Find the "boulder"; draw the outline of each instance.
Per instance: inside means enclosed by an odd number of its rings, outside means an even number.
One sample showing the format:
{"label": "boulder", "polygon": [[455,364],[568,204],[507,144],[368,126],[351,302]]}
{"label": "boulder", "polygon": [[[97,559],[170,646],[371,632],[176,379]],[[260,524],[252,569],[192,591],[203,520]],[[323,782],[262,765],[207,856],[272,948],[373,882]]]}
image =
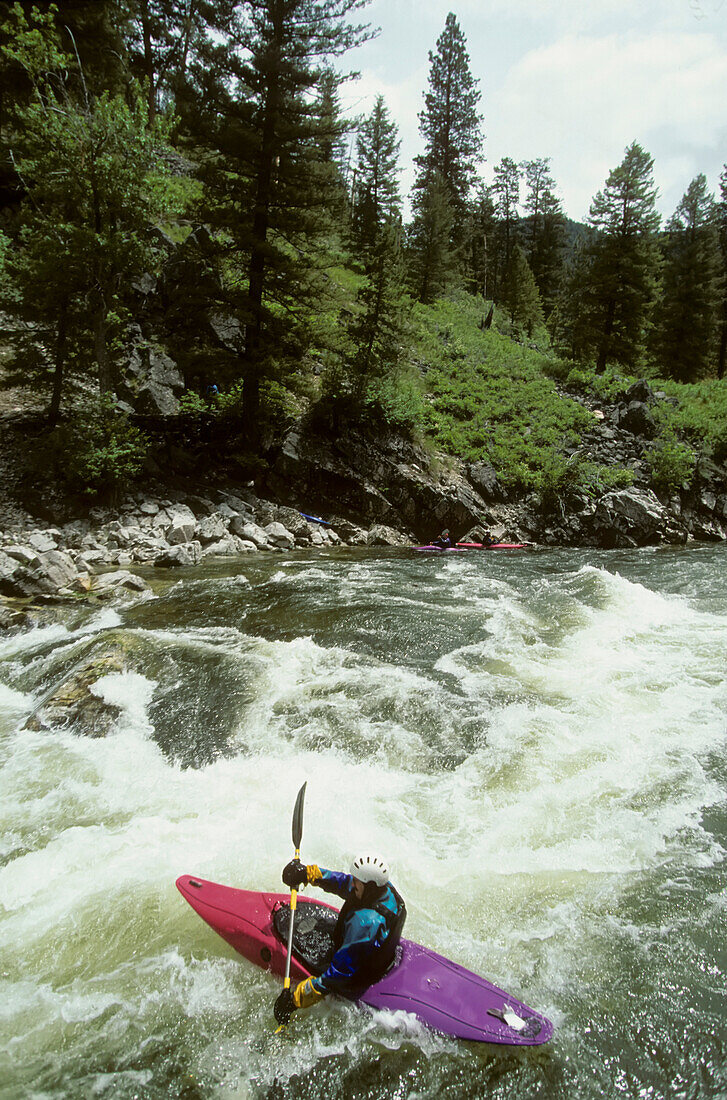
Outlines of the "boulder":
{"label": "boulder", "polygon": [[294,536],[280,522],[272,522],[267,524],[264,530],[270,543],[274,546],[284,549],[293,549],[295,542]]}
{"label": "boulder", "polygon": [[41,702],[26,722],[25,728],[33,730],[46,730],[71,726],[78,732],[91,737],[103,737],[111,730],[120,713],[119,708],[105,702],[91,691],[94,684],[106,674],[124,671],[123,660],[118,652],[107,652],[88,660],[59,685],[52,689]]}
{"label": "boulder", "polygon": [[375,524],[368,531],[366,542],[367,546],[407,546],[411,545],[410,540],[400,532],[392,528],[382,524]]}
{"label": "boulder", "polygon": [[70,587],[77,578],[78,572],[75,564],[69,554],[58,550],[51,550],[39,555],[30,572],[33,577],[38,580],[41,586],[41,591],[55,591]]}
{"label": "boulder", "polygon": [[131,593],[135,595],[149,589],[149,585],[140,577],[125,570],[116,571],[100,574],[94,577],[91,583],[91,591],[100,598],[109,598],[116,595]]}
{"label": "boulder", "polygon": [[3,547],[4,554],[26,567],[32,567],[38,560],[38,553],[26,546],[12,544]]}
{"label": "boulder", "polygon": [[266,531],[253,522],[242,522],[241,519],[232,519],[230,526],[230,530],[244,540],[251,542],[259,549],[270,550],[270,542]]}
{"label": "boulder", "polygon": [[486,500],[504,500],[506,496],[502,487],[499,482],[495,469],[489,463],[476,463],[467,468],[468,479],[473,486],[482,496]]}
{"label": "boulder", "polygon": [[177,505],[170,515],[170,523],[166,533],[167,542],[172,546],[190,542],[194,539],[197,522],[193,512],[186,505]]}
{"label": "boulder", "polygon": [[204,517],[197,525],[195,531],[195,536],[202,544],[217,542],[225,539],[228,535],[228,526],[223,517],[219,514],[212,514]]}
{"label": "boulder", "polygon": [[608,547],[619,546],[640,546],[659,541],[659,535],[665,535],[670,525],[670,517],[665,507],[651,490],[631,487],[606,494],[599,500],[592,518],[593,525],[601,536],[602,544]]}
{"label": "boulder", "polygon": [[51,536],[48,532],[36,531],[30,534],[27,538],[27,544],[39,553],[44,553],[48,551],[57,549],[58,544],[55,538]]}
{"label": "boulder", "polygon": [[631,401],[627,405],[618,407],[617,422],[619,427],[637,436],[653,440],[657,430],[656,422],[650,408],[645,402]]}
{"label": "boulder", "polygon": [[166,352],[145,339],[139,325],[130,325],[127,331],[126,359],[120,366],[120,377],[117,389],[118,396],[124,402],[131,405],[136,412],[156,416],[175,415],[179,410],[179,397],[184,390],[184,379],[175,362]]}
{"label": "boulder", "polygon": [[187,544],[172,546],[154,559],[154,567],[171,568],[194,565],[199,561],[202,554],[201,544],[197,542],[191,542]]}
{"label": "boulder", "polygon": [[230,556],[239,552],[238,547],[238,540],[226,531],[224,537],[212,542],[207,543],[203,548],[203,556]]}

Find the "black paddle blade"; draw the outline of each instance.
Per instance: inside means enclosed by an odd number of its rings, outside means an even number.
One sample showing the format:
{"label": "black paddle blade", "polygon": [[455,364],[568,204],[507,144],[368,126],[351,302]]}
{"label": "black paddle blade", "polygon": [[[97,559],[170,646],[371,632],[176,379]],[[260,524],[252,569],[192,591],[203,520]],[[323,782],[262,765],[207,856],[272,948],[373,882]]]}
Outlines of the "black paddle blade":
{"label": "black paddle blade", "polygon": [[302,836],[303,820],[303,813],[305,794],[307,784],[307,780],[299,790],[296,801],[292,821],[292,834],[293,844],[296,851],[300,848]]}

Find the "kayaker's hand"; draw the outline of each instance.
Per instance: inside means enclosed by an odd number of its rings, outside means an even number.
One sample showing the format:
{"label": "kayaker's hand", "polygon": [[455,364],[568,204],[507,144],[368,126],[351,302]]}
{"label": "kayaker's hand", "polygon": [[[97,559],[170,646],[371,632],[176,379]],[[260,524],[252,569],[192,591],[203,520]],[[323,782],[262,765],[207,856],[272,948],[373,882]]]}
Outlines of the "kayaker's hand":
{"label": "kayaker's hand", "polygon": [[274,1005],[274,1015],[278,1024],[283,1025],[287,1025],[292,1014],[296,1009],[293,989],[287,988],[282,991],[277,998]]}
{"label": "kayaker's hand", "polygon": [[308,882],[307,868],[300,860],[294,859],[287,864],[283,870],[282,877],[283,883],[292,889],[297,889],[300,884],[304,884]]}

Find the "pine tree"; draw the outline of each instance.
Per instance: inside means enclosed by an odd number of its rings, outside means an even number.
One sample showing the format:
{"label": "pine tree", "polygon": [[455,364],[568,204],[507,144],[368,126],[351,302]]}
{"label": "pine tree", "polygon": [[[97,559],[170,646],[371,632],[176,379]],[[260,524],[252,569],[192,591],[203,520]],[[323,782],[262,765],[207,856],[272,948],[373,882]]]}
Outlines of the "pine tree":
{"label": "pine tree", "polygon": [[690,382],[706,376],[713,368],[717,339],[721,286],[721,261],[716,223],[714,196],[708,192],[706,177],[701,173],[691,183],[666,228],[661,298],[657,309],[653,348],[658,368],[667,376],[683,382]]}
{"label": "pine tree", "polygon": [[382,225],[400,212],[400,200],[398,184],[398,156],[400,145],[396,124],[391,120],[382,95],[378,96],[371,114],[362,123],[357,136],[357,160],[353,201],[352,227],[354,240],[358,248],[373,248]]}
{"label": "pine tree", "polygon": [[128,35],[129,63],[131,71],[146,88],[149,117],[152,122],[157,112],[167,98],[172,98],[186,79],[189,65],[207,31],[223,25],[232,16],[232,2],[226,3],[212,20],[211,5],[200,0],[126,0],[130,16],[130,31]]}
{"label": "pine tree", "polygon": [[426,187],[414,195],[413,219],[409,228],[408,241],[409,258],[408,267],[410,285],[413,293],[419,301],[429,304],[442,294],[452,277],[457,257],[452,245],[452,229],[454,218],[446,183],[435,173]]}
{"label": "pine tree", "polygon": [[365,0],[247,0],[244,19],[231,24],[224,41],[209,44],[215,65],[196,65],[194,78],[200,96],[196,104],[197,140],[206,140],[211,149],[205,165],[206,218],[224,233],[236,269],[227,282],[228,306],[236,312],[245,332],[241,357],[242,397],[242,429],[252,449],[258,440],[261,385],[265,378],[298,365],[310,339],[307,330],[313,304],[322,294],[311,246],[329,227],[328,209],[335,200],[335,184],[321,151],[321,139],[331,133],[323,122],[318,97],[328,61],[365,39],[366,28],[349,23],[349,16],[363,6]]}
{"label": "pine tree", "polygon": [[536,328],[543,324],[543,315],[540,297],[534,277],[522,248],[517,244],[513,249],[504,277],[501,297],[502,303],[509,313],[512,334],[520,338],[524,333],[531,339]]}
{"label": "pine tree", "polygon": [[500,279],[508,267],[513,249],[517,242],[518,220],[518,209],[522,171],[519,165],[509,157],[504,157],[494,169],[493,180],[490,189],[498,222],[495,243],[496,254],[493,260],[495,275],[493,282],[493,297],[498,297]]}
{"label": "pine tree", "polygon": [[657,192],[653,182],[653,159],[635,142],[627,148],[622,163],[610,173],[603,190],[598,192],[591,205],[588,221],[593,233],[588,247],[589,259],[588,315],[589,343],[595,353],[597,370],[603,370],[609,361],[631,368],[635,366],[646,344],[651,310],[654,302],[659,259],[656,237],[659,221],[656,205]]}
{"label": "pine tree", "polygon": [[724,377],[727,364],[727,163],[720,177],[720,192],[721,200],[717,209],[717,220],[719,235],[721,259],[721,287],[722,291],[719,324],[719,335],[717,357],[717,377],[720,379]]}
{"label": "pine tree", "polygon": [[357,309],[348,327],[348,336],[352,349],[348,367],[349,391],[355,410],[374,404],[380,406],[385,403],[386,383],[394,383],[406,343],[408,300],[403,292],[404,277],[400,223],[396,217],[391,217],[379,229],[375,244],[368,252],[365,274],[366,281],[357,295]]}
{"label": "pine tree", "polygon": [[465,204],[476,176],[476,167],[483,158],[482,119],[477,110],[481,95],[477,81],[471,73],[465,38],[454,14],[450,12],[446,18],[445,27],[437,42],[436,52],[430,52],[429,90],[425,94],[425,106],[419,117],[421,134],[425,143],[425,153],[415,159],[418,168],[415,190],[421,193],[429,187],[435,174],[445,186],[457,229],[461,227]]}
{"label": "pine tree", "polygon": [[[45,19],[17,34],[14,59],[23,66],[34,89],[29,106],[19,109],[14,128],[18,138],[13,155],[25,193],[19,243],[11,262],[15,285],[20,290],[23,314],[43,326],[44,338],[53,367],[50,417],[57,417],[62,395],[66,362],[72,345],[77,356],[94,365],[101,394],[114,390],[109,343],[109,323],[119,312],[127,283],[149,267],[153,258],[146,231],[159,214],[164,198],[155,153],[164,136],[160,128],[150,128],[143,103],[138,96],[131,101],[106,93],[77,103],[67,88],[86,84],[82,71],[73,72],[74,57],[62,55],[52,25]],[[43,362],[36,371],[47,381]]]}
{"label": "pine tree", "polygon": [[565,219],[560,201],[555,194],[555,182],[550,171],[550,158],[540,158],[523,164],[527,191],[524,203],[528,262],[536,281],[545,309],[549,312],[557,292],[559,279],[563,263]]}
{"label": "pine tree", "polygon": [[494,206],[489,188],[481,184],[475,201],[469,204],[464,242],[468,259],[466,273],[469,288],[472,293],[486,299],[495,283],[496,273],[493,268],[496,252],[494,245],[496,225]]}

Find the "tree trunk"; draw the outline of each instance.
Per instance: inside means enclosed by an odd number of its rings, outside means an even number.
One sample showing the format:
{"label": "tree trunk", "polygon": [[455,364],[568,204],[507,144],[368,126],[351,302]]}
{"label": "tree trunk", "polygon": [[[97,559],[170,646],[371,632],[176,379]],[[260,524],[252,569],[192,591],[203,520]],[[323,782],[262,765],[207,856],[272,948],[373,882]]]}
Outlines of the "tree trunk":
{"label": "tree trunk", "polygon": [[598,373],[602,373],[605,369],[610,355],[610,341],[613,329],[615,313],[615,303],[612,298],[608,303],[605,324],[597,358],[596,369]]}
{"label": "tree trunk", "polygon": [[266,268],[266,245],[268,233],[273,184],[273,173],[276,155],[279,102],[279,57],[284,15],[282,5],[276,4],[273,8],[273,25],[274,37],[268,60],[268,79],[257,172],[256,193],[253,217],[251,253],[249,267],[249,296],[252,319],[246,330],[245,367],[242,403],[242,427],[247,445],[253,450],[257,447],[260,436],[259,424],[260,382],[262,367],[263,297]]}
{"label": "tree trunk", "polygon": [[92,322],[95,355],[98,371],[99,391],[102,395],[113,392],[111,368],[106,341],[107,329],[107,311],[105,303],[101,303],[93,313]]}
{"label": "tree trunk", "polygon": [[49,425],[55,426],[59,417],[62,395],[67,343],[67,305],[62,303],[58,320],[52,393],[48,414]]}
{"label": "tree trunk", "polygon": [[149,121],[153,124],[156,113],[156,92],[154,67],[151,37],[150,20],[147,0],[143,0],[141,7],[141,15],[144,56],[144,68],[148,86],[147,88]]}

